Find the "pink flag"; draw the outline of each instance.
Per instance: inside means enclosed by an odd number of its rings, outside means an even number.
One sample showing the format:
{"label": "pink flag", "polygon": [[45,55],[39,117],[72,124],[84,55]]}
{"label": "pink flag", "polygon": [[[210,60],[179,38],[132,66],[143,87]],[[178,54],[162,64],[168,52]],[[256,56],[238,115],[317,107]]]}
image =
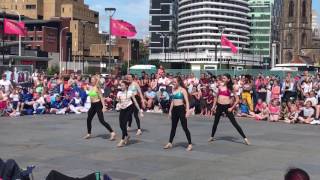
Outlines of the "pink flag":
{"label": "pink flag", "polygon": [[229,39],[226,39],[228,38],[224,35],[222,35],[221,40],[221,45],[223,46],[227,46],[231,48],[232,53],[236,54],[238,52],[238,48],[235,46],[234,45]]}
{"label": "pink flag", "polygon": [[125,21],[119,20],[117,20],[111,19],[111,35],[120,36],[130,37],[134,37],[135,36],[137,32],[136,31],[135,26]]}
{"label": "pink flag", "polygon": [[5,34],[14,35],[26,35],[26,31],[24,22],[19,22],[7,19],[4,19],[4,32]]}

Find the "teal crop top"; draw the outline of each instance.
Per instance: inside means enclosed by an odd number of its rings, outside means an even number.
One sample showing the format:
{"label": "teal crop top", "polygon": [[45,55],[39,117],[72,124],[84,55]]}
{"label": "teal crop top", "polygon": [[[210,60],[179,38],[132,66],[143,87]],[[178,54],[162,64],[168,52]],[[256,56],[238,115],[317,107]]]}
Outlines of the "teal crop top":
{"label": "teal crop top", "polygon": [[183,100],[184,98],[184,96],[182,92],[177,92],[179,93],[176,93],[172,95],[172,99],[179,99]]}

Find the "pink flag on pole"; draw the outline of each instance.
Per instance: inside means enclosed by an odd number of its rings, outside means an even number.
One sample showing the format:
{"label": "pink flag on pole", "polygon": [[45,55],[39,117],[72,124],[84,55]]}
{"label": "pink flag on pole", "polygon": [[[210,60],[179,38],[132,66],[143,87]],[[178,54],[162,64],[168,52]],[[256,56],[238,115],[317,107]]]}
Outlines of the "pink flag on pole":
{"label": "pink flag on pole", "polygon": [[111,19],[111,35],[117,36],[134,37],[136,34],[137,33],[135,28],[136,27],[131,24],[125,21],[119,20]]}
{"label": "pink flag on pole", "polygon": [[18,22],[13,20],[5,19],[4,20],[4,33],[10,35],[26,35],[26,31],[24,22]]}
{"label": "pink flag on pole", "polygon": [[231,48],[232,53],[236,54],[238,52],[238,48],[228,39],[227,38],[225,35],[222,35],[221,38],[221,45],[223,46],[227,46]]}

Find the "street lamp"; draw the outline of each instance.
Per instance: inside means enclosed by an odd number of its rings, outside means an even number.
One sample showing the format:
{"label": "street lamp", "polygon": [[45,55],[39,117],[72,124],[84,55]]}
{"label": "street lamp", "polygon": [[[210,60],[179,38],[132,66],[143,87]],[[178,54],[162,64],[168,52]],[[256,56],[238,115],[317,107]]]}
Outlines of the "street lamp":
{"label": "street lamp", "polygon": [[83,33],[82,38],[83,38],[82,43],[82,67],[83,65],[82,70],[82,74],[84,74],[84,68],[85,70],[84,66],[85,62],[84,64],[85,58],[84,59],[85,54],[84,56],[85,46],[85,26],[88,22],[89,21],[82,20],[78,21],[82,24]]}
{"label": "street lamp", "polygon": [[63,56],[62,41],[62,35],[63,31],[69,28],[70,27],[66,27],[62,28],[59,35],[60,35],[60,38],[59,39],[60,41],[59,44],[60,42],[59,47],[60,54],[59,59],[59,73],[61,76],[62,70],[62,60]]}
{"label": "street lamp", "polygon": [[166,54],[165,47],[166,49],[165,42],[165,38],[169,37],[168,36],[168,34],[164,33],[156,32],[156,34],[160,35],[160,38],[162,38],[162,52],[164,56],[163,62],[164,61],[165,63],[166,59]]}
{"label": "street lamp", "polygon": [[222,45],[221,41],[223,33],[226,27],[224,26],[219,26],[218,28],[220,35],[220,64],[219,62],[220,66],[220,70],[221,69],[222,57]]}
{"label": "street lamp", "polygon": [[111,31],[111,22],[112,18],[116,11],[116,8],[105,8],[106,13],[109,14],[109,56],[108,60],[109,60],[108,64],[108,68],[111,75],[111,67],[109,66],[111,66],[110,62],[111,63],[112,50],[111,41],[112,32]]}

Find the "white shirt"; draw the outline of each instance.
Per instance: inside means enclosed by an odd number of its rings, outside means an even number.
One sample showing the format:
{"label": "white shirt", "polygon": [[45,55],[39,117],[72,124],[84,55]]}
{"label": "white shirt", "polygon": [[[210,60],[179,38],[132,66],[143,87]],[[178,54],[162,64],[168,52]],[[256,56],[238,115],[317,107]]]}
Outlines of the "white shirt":
{"label": "white shirt", "polygon": [[159,78],[158,83],[160,86],[159,85],[159,90],[162,89],[166,89],[166,85],[168,84],[168,78],[167,77],[163,78],[161,78],[163,77]]}
{"label": "white shirt", "polygon": [[119,105],[120,109],[125,109],[131,105],[132,105],[133,101],[132,103],[131,97],[135,96],[134,95],[133,92],[129,90],[130,91],[124,91],[126,92],[120,91],[119,91],[117,95],[117,99],[119,100],[118,105],[119,103],[118,107]]}
{"label": "white shirt", "polygon": [[9,97],[13,100],[11,101],[18,102],[19,100],[19,95],[17,94],[10,94],[10,96]]}
{"label": "white shirt", "polygon": [[318,99],[316,97],[312,97],[310,98],[306,98],[304,105],[305,104],[307,103],[305,102],[311,101],[312,105],[312,106],[316,106],[318,103]]}
{"label": "white shirt", "polygon": [[10,89],[11,83],[9,80],[2,80],[4,79],[0,80],[0,86],[4,86],[6,94],[7,93],[8,93]]}

